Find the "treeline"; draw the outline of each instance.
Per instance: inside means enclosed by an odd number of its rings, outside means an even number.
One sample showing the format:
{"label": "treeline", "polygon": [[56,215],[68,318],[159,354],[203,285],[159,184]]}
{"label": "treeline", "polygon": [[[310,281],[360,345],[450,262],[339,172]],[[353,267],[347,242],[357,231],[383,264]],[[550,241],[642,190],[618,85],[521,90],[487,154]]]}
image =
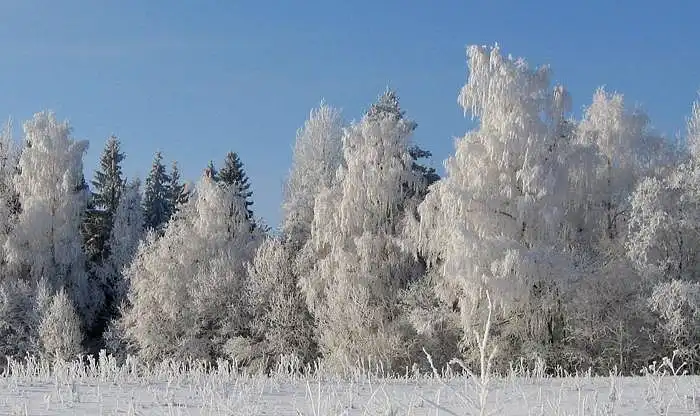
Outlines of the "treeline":
{"label": "treeline", "polygon": [[286,182],[280,228],[273,231],[254,215],[252,188],[237,153],[227,154],[220,169],[211,162],[195,186],[184,185],[176,163],[168,170],[158,152],[144,184],[124,178],[120,167],[125,157],[116,138],[108,139],[93,181],[86,183],[81,162],[88,143],[71,139],[70,126],[43,112],[24,124],[22,146],[16,146],[8,128],[0,144],[0,241],[2,248],[0,295],[0,356],[23,356],[28,353],[63,358],[105,349],[120,358],[132,353],[147,361],[170,359],[230,359],[250,368],[269,369],[281,361],[307,363],[320,359],[330,368],[350,368],[371,361],[394,373],[427,366],[424,349],[439,367],[456,357],[477,366],[484,357],[483,335],[486,329],[494,370],[506,369],[511,362],[544,360],[551,369],[637,372],[651,361],[676,353],[693,373],[699,370],[700,346],[700,105],[693,105],[685,139],[678,143],[654,133],[644,112],[626,107],[622,95],[598,90],[580,120],[570,115],[571,99],[564,86],[551,85],[548,67],[530,69],[524,60],[502,56],[499,48],[469,47],[468,78],[457,99],[462,108],[478,120],[478,126],[457,141],[442,178],[424,160],[432,155],[412,142],[419,125],[405,114],[394,91],[386,90],[358,121],[346,124],[339,111],[325,104],[314,110],[296,136],[293,163]]}

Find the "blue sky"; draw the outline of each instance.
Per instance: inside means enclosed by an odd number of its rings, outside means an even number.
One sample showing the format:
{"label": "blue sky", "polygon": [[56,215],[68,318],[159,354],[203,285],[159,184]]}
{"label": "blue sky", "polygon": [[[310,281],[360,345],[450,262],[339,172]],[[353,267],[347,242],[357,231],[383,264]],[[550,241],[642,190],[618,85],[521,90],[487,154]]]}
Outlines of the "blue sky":
{"label": "blue sky", "polygon": [[39,110],[50,109],[73,124],[75,138],[89,139],[92,144],[84,162],[90,179],[106,137],[117,134],[128,157],[123,166],[128,177],[146,175],[155,150],[161,150],[167,161],[178,160],[187,178],[196,180],[210,159],[220,161],[228,150],[238,151],[251,178],[256,212],[274,226],[278,223],[282,186],[291,162],[291,151],[296,131],[321,99],[343,110],[346,120],[358,119],[387,84],[397,90],[408,115],[419,123],[415,141],[434,153],[433,164],[438,167],[453,150],[454,137],[463,135],[470,125],[455,100],[466,78],[465,45],[499,43],[505,52],[525,57],[531,65],[550,64],[556,81],[565,84],[572,93],[576,114],[588,103],[597,85],[624,93],[628,103],[641,105],[649,113],[655,128],[672,136],[681,130],[700,84],[700,50],[694,42],[700,38],[700,3],[689,1],[588,1],[584,2],[466,1],[249,1],[72,1],[4,0],[0,2],[0,118],[12,117],[17,125]]}

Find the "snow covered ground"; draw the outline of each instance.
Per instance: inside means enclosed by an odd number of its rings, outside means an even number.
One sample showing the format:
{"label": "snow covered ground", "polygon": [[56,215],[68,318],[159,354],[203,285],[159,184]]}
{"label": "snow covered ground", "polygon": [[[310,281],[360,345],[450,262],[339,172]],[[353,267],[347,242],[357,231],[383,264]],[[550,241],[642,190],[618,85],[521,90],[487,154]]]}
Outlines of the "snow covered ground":
{"label": "snow covered ground", "polygon": [[[479,414],[479,386],[468,378],[458,377],[448,380],[423,377],[400,379],[388,379],[360,376],[350,381],[327,378],[279,376],[271,377],[241,375],[234,371],[220,370],[208,373],[198,369],[183,371],[173,366],[169,367],[132,369],[96,365],[88,366],[65,365],[51,371],[42,362],[15,367],[11,375],[0,376],[0,415],[331,415],[460,415]],[[700,415],[700,377],[667,376],[660,373],[637,377],[601,377],[579,376],[560,378],[530,377],[512,377],[493,379],[489,387],[485,414],[504,415]]]}

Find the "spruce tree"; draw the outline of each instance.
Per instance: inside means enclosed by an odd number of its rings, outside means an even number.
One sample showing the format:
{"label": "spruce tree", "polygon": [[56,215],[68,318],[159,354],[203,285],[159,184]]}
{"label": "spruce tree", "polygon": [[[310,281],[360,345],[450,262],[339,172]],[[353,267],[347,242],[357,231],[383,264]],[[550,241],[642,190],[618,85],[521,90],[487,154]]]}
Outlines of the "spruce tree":
{"label": "spruce tree", "polygon": [[88,256],[93,260],[103,261],[108,255],[106,243],[111,231],[113,219],[124,187],[124,180],[122,176],[121,164],[125,156],[120,150],[120,142],[115,136],[111,136],[107,141],[100,160],[100,168],[96,171],[92,184],[93,190],[91,194],[91,199],[85,221],[86,234],[85,239]]}
{"label": "spruce tree", "polygon": [[105,317],[107,321],[117,315],[117,308],[125,298],[127,283],[123,276],[124,268],[130,264],[143,235],[143,213],[141,203],[140,181],[136,180],[126,185],[121,197],[113,218],[113,226],[107,244],[109,248],[110,255],[98,270],[105,287]]}
{"label": "spruce tree", "polygon": [[218,173],[218,171],[215,166],[213,161],[210,160],[206,168],[205,167],[204,175],[207,177],[211,178],[214,182],[218,182],[219,178]]}
{"label": "spruce tree", "polygon": [[145,182],[144,199],[143,207],[144,211],[145,228],[159,231],[168,220],[170,211],[168,202],[170,190],[169,192],[170,177],[167,175],[165,167],[162,161],[162,154],[156,151],[151,170]]}
{"label": "spruce tree", "polygon": [[[13,140],[11,132],[11,125],[8,123],[4,129],[0,132],[0,245],[4,244],[6,239],[11,232],[13,223],[18,213],[18,195],[13,184],[13,178],[17,172],[19,151]],[[0,264],[4,263],[5,259],[0,256]]]}
{"label": "spruce tree", "polygon": [[250,209],[254,202],[251,200],[252,194],[250,187],[249,179],[242,166],[244,166],[236,152],[228,152],[224,162],[224,166],[218,173],[218,181],[229,186],[237,186],[239,196],[244,199],[247,213],[246,215],[249,221],[253,222],[253,211]]}
{"label": "spruce tree", "polygon": [[[372,120],[378,120],[384,117],[392,117],[398,120],[405,120],[407,125],[411,132],[415,131],[418,125],[415,121],[405,119],[405,111],[401,109],[398,95],[395,91],[387,88],[387,89],[370,108],[367,113],[368,118]],[[440,179],[434,168],[418,163],[422,159],[430,158],[432,153],[423,149],[414,143],[409,148],[409,154],[412,160],[411,167],[412,171],[421,178],[423,186],[418,188],[418,195],[421,201],[427,192],[427,187],[431,185]]]}
{"label": "spruce tree", "polygon": [[189,196],[186,184],[182,182],[177,161],[173,161],[171,168],[168,200],[169,210],[169,217],[171,217],[179,210],[179,206],[187,201]]}

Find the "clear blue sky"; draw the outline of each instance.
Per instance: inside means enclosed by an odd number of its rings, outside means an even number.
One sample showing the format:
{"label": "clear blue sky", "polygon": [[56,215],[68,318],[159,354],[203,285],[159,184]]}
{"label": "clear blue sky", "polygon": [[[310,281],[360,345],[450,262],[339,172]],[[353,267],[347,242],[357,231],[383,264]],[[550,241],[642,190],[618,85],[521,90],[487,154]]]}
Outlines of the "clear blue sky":
{"label": "clear blue sky", "polygon": [[530,64],[551,64],[556,81],[564,83],[572,93],[577,112],[589,102],[595,88],[600,85],[625,93],[629,103],[644,106],[657,130],[673,135],[680,131],[700,84],[699,3],[694,1],[537,1],[314,1],[71,1],[5,0],[0,3],[0,117],[13,117],[17,125],[41,109],[50,109],[73,122],[75,137],[89,139],[92,145],[84,163],[90,180],[105,139],[112,133],[119,135],[126,153],[125,172],[130,177],[147,174],[154,150],[162,150],[167,161],[178,160],[187,178],[196,180],[210,159],[220,161],[228,150],[238,151],[252,180],[256,213],[277,225],[282,185],[289,168],[295,132],[322,98],[343,110],[347,120],[357,119],[387,84],[397,90],[407,113],[419,123],[415,140],[433,153],[436,167],[453,151],[454,137],[463,135],[469,126],[455,100],[466,78],[465,45],[499,43],[505,52],[525,57]]}

